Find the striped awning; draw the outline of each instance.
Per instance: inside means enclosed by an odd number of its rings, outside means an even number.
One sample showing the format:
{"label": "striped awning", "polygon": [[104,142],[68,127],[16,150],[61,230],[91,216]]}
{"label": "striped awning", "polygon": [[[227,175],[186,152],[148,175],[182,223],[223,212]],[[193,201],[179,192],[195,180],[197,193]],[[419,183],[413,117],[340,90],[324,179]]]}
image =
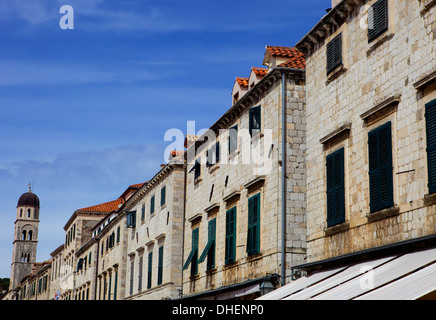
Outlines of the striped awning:
{"label": "striped awning", "polygon": [[436,291],[436,248],[395,255],[354,264],[350,264],[342,267],[314,273],[306,277],[303,277],[257,299],[259,300],[305,300],[309,299],[326,300],[351,300],[355,299],[386,300],[415,300]]}

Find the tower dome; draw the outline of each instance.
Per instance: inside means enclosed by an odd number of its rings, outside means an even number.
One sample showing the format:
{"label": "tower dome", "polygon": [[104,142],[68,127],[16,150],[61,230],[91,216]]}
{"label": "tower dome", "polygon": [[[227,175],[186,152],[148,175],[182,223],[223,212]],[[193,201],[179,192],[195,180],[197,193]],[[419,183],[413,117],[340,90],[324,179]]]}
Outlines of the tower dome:
{"label": "tower dome", "polygon": [[30,207],[35,207],[39,208],[40,207],[40,203],[39,199],[37,195],[33,193],[29,190],[29,191],[21,195],[21,196],[18,201],[17,207],[25,207],[23,206]]}

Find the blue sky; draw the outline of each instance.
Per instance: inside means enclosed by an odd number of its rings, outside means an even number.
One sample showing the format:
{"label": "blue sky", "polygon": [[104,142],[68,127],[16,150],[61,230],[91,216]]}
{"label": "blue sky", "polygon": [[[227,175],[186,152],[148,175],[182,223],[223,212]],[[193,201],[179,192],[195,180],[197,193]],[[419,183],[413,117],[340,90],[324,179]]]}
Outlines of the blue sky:
{"label": "blue sky", "polygon": [[[197,130],[210,127],[231,105],[231,90],[236,76],[248,76],[252,66],[261,67],[266,45],[294,46],[319,20],[331,5],[330,0],[215,1],[183,0],[150,1],[146,0],[12,0],[0,2],[0,273],[0,277],[10,277],[13,234],[17,200],[31,182],[41,202],[39,237],[37,261],[49,260],[51,252],[64,242],[64,226],[74,210],[116,199],[128,185],[146,181],[154,175],[164,161],[164,149],[171,143],[163,140],[167,129],[176,128],[186,132],[187,121],[195,121]],[[62,30],[59,25],[61,6],[67,4],[74,8],[74,30]]]}

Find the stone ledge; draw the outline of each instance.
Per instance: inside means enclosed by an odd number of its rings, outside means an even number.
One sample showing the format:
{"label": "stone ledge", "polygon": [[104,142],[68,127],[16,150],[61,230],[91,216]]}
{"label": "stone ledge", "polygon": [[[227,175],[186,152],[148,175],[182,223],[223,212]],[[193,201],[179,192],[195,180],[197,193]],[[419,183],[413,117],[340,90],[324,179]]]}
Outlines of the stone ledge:
{"label": "stone ledge", "polygon": [[342,74],[346,72],[348,70],[344,66],[342,62],[341,64],[328,74],[327,77],[326,85],[327,85],[333,81]]}
{"label": "stone ledge", "polygon": [[377,37],[379,38],[375,40],[371,43],[370,42],[370,46],[366,53],[368,57],[370,56],[372,52],[373,52],[384,43],[394,37],[395,33],[389,32],[389,30],[388,29],[385,33]]}
{"label": "stone ledge", "polygon": [[349,229],[349,222],[343,222],[343,223],[329,227],[328,227],[324,230],[325,236],[329,236],[334,234],[343,232]]}
{"label": "stone ledge", "polygon": [[389,208],[385,209],[372,213],[367,214],[367,216],[368,222],[372,222],[387,218],[392,217],[398,215],[400,211],[399,207],[394,207],[396,206]]}
{"label": "stone ledge", "polygon": [[436,193],[432,194],[428,194],[424,195],[424,204],[425,206],[429,206],[435,204],[436,204]]}

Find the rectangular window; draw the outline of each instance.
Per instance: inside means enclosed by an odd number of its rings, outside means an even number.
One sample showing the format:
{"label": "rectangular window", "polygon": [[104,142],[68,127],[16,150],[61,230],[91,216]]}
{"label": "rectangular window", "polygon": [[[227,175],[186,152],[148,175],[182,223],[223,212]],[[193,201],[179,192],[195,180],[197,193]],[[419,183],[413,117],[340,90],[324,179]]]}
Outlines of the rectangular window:
{"label": "rectangular window", "polygon": [[387,30],[388,30],[388,0],[379,0],[372,6],[368,13],[368,41],[369,43],[375,39],[381,34]]}
{"label": "rectangular window", "polygon": [[157,285],[161,285],[162,284],[163,274],[163,259],[164,247],[162,246],[159,247],[158,256],[158,274]]}
{"label": "rectangular window", "polygon": [[117,235],[116,242],[119,243],[120,241],[120,226],[118,226],[117,229]]}
{"label": "rectangular window", "polygon": [[327,225],[328,227],[345,222],[345,196],[344,173],[344,147],[327,156],[326,162],[327,192]]}
{"label": "rectangular window", "polygon": [[[117,291],[118,275],[118,270],[116,270],[115,273],[114,289],[114,300],[117,300]],[[88,291],[87,294],[88,296]]]}
{"label": "rectangular window", "polygon": [[334,70],[340,65],[342,64],[342,33],[338,35],[332,40],[327,44],[327,74],[331,73]]}
{"label": "rectangular window", "polygon": [[260,250],[260,193],[259,193],[249,198],[248,203],[248,223],[247,238],[247,242],[246,251],[248,255],[252,255],[258,253]]}
{"label": "rectangular window", "polygon": [[219,162],[219,152],[220,154],[219,142],[217,142],[211,149],[207,150],[206,155],[206,167],[210,167]]}
{"label": "rectangular window", "polygon": [[135,227],[136,225],[136,211],[131,211],[127,213],[127,222],[126,226],[129,228]]}
{"label": "rectangular window", "polygon": [[194,179],[199,177],[201,173],[201,166],[199,161],[197,160],[196,159],[194,166],[190,169],[189,173],[192,173],[190,172],[194,171]]}
{"label": "rectangular window", "polygon": [[141,220],[144,220],[145,218],[145,204],[142,204],[141,211]]}
{"label": "rectangular window", "polygon": [[150,214],[153,214],[155,210],[155,196],[154,194],[151,198],[150,205]]}
{"label": "rectangular window", "polygon": [[252,137],[253,133],[254,132],[260,132],[261,128],[261,113],[260,104],[259,106],[253,107],[249,109],[249,132]]}
{"label": "rectangular window", "polygon": [[142,282],[143,266],[143,257],[142,255],[139,259],[138,272],[138,291],[139,293],[142,289]]}
{"label": "rectangular window", "polygon": [[130,275],[129,290],[129,294],[132,295],[133,293],[133,288],[134,272],[134,262],[132,259],[130,267]]}
{"label": "rectangular window", "polygon": [[196,275],[198,271],[198,252],[199,232],[199,228],[195,228],[197,229],[192,230],[192,242],[191,251],[188,257],[188,258],[183,266],[183,270],[187,269],[191,264],[191,276]]}
{"label": "rectangular window", "polygon": [[387,123],[369,132],[368,137],[369,159],[369,176],[370,198],[370,212],[373,213],[383,209],[389,208],[393,206],[393,179],[391,131],[391,122],[387,122]]}
{"label": "rectangular window", "polygon": [[160,203],[162,207],[166,202],[166,186],[163,186],[161,189],[161,199]]}
{"label": "rectangular window", "polygon": [[198,261],[198,263],[202,263],[206,258],[207,257],[208,258],[207,263],[207,270],[209,270],[215,267],[215,248],[216,226],[216,217],[208,222],[208,241]]}
{"label": "rectangular window", "polygon": [[436,100],[434,100],[425,105],[426,130],[427,142],[427,149],[428,177],[428,182],[429,194],[436,193]]}
{"label": "rectangular window", "polygon": [[231,263],[235,261],[236,253],[236,207],[234,207],[226,211],[226,227],[225,250],[225,264],[227,264]]}
{"label": "rectangular window", "polygon": [[148,255],[148,267],[147,284],[147,289],[150,289],[152,285],[152,252],[151,250]]}
{"label": "rectangular window", "polygon": [[228,139],[229,147],[229,154],[230,154],[238,148],[238,125],[235,125],[229,129],[229,141]]}

